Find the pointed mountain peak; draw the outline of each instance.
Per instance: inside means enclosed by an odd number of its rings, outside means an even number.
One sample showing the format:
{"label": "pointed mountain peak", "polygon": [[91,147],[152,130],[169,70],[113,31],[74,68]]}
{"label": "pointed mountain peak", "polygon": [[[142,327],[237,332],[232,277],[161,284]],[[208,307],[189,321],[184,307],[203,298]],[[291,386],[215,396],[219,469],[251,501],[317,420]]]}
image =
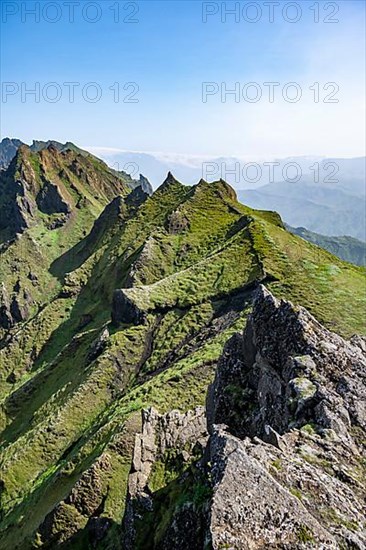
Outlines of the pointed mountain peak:
{"label": "pointed mountain peak", "polygon": [[173,175],[172,172],[169,171],[165,180],[163,184],[167,184],[174,183],[177,181]]}
{"label": "pointed mountain peak", "polygon": [[225,194],[227,194],[231,200],[237,201],[237,196],[236,192],[233,187],[230,186],[225,180],[221,179],[217,182],[216,182],[219,187],[224,190]]}
{"label": "pointed mountain peak", "polygon": [[183,188],[183,184],[178,181],[173,175],[170,171],[169,171],[166,178],[162,184],[158,189],[159,190],[164,190],[171,187],[172,186],[182,186]]}
{"label": "pointed mountain peak", "polygon": [[198,192],[213,192],[219,195],[223,198],[225,197],[233,201],[237,201],[237,196],[235,190],[226,182],[222,179],[212,182],[208,182],[202,178],[194,188]]}
{"label": "pointed mountain peak", "polygon": [[153,188],[151,184],[147,178],[142,174],[140,174],[139,179],[139,185],[142,189],[143,191],[149,195],[152,195],[153,193]]}
{"label": "pointed mountain peak", "polygon": [[21,144],[18,148],[10,165],[17,166],[19,166],[21,163],[29,158],[31,154],[31,150],[28,145],[25,144]]}

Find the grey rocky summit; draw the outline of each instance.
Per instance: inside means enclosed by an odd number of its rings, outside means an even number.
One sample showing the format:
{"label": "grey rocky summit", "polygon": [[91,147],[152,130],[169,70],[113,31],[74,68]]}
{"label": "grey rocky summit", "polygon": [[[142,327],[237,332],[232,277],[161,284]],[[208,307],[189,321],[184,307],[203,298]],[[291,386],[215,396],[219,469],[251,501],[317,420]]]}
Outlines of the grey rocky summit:
{"label": "grey rocky summit", "polygon": [[17,150],[24,143],[18,139],[6,138],[1,139],[3,140],[0,143],[0,170],[3,169],[5,170],[9,165],[12,160],[16,154]]}
{"label": "grey rocky summit", "polygon": [[208,416],[211,435],[209,449],[213,469],[214,497],[211,506],[211,531],[213,547],[254,548],[266,547],[293,548],[311,547],[322,548],[365,548],[365,448],[366,360],[364,339],[357,337],[348,342],[327,330],[303,308],[276,299],[261,285],[243,336],[237,334],[226,345],[208,401]]}
{"label": "grey rocky summit", "polygon": [[[362,549],[366,547],[365,522],[365,508],[366,354],[366,339],[356,336],[348,341],[327,330],[306,309],[276,299],[264,286],[260,286],[244,333],[234,335],[227,343],[217,369],[215,380],[209,391],[206,410],[207,426],[210,436],[200,459],[175,480],[156,492],[149,482],[151,472],[157,469],[157,442],[169,438],[171,448],[182,453],[182,444],[171,436],[171,415],[178,420],[177,412],[161,418],[157,413],[146,413],[142,435],[137,437],[134,464],[130,479],[130,502],[126,525],[137,541],[141,540],[142,524],[152,518],[160,538],[152,540],[145,548],[168,548],[186,549],[191,548],[235,549],[284,548]],[[190,450],[195,432],[202,445],[205,426],[197,427],[197,414],[192,413],[184,417],[185,431],[190,433]],[[162,519],[161,491],[168,500],[174,493],[176,499]],[[202,483],[207,487],[198,503],[193,496],[196,485]],[[198,535],[193,543],[187,533],[189,523]],[[134,513],[132,503],[143,498],[145,504]],[[191,493],[185,488],[187,483],[192,483]],[[186,428],[192,418],[191,429]]]}

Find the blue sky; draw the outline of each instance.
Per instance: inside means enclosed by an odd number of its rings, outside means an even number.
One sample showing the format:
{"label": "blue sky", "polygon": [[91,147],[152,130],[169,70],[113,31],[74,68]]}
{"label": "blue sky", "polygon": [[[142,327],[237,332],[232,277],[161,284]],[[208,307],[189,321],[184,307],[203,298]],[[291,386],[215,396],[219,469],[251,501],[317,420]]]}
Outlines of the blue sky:
{"label": "blue sky", "polygon": [[[70,22],[70,8],[64,1],[18,2],[2,0],[2,21],[1,78],[3,82],[1,136],[18,137],[28,142],[34,139],[70,140],[82,146],[203,155],[261,158],[298,155],[355,156],[363,154],[365,144],[364,109],[364,79],[365,5],[364,1],[318,2],[300,1],[301,17],[296,23],[290,23],[299,13],[285,1],[274,6],[274,23],[269,22],[269,7],[262,2],[234,2],[164,1],[120,2],[105,0],[98,2],[74,1],[74,22]],[[294,81],[303,94],[297,104],[286,101],[282,95],[283,86]],[[257,104],[242,100],[249,82],[254,82],[263,95]],[[213,82],[216,93],[202,103],[202,88],[204,82]],[[98,85],[86,88],[91,100],[98,91],[102,94],[100,101],[88,102],[82,95],[82,87],[93,82]],[[240,93],[238,102],[229,94],[222,103],[221,92],[225,86],[230,90],[236,86]],[[274,101],[269,103],[266,82],[276,82]],[[39,103],[24,91],[36,86],[40,89]],[[74,103],[69,102],[69,88],[64,82],[76,82]],[[223,23],[224,11],[234,8],[239,5],[238,20],[230,14]],[[52,99],[54,93],[61,93],[60,100],[54,103],[43,99],[42,90]],[[140,88],[133,97],[138,102],[126,103],[121,100],[136,89]],[[315,89],[309,89],[315,82],[319,83],[319,103],[314,102]],[[26,10],[39,9],[39,22]],[[339,103],[323,103],[329,94]],[[316,5],[319,9],[319,23],[314,22]],[[120,91],[119,102],[115,100],[116,82]],[[324,23],[327,18],[338,19],[339,23]],[[218,12],[207,16],[207,22],[203,23],[203,13]],[[249,19],[259,18],[258,22],[248,23],[243,14]],[[123,86],[130,82],[137,83],[124,90]],[[114,20],[119,5],[119,21]],[[289,96],[297,90],[288,89]],[[48,86],[53,81],[58,87]]]}

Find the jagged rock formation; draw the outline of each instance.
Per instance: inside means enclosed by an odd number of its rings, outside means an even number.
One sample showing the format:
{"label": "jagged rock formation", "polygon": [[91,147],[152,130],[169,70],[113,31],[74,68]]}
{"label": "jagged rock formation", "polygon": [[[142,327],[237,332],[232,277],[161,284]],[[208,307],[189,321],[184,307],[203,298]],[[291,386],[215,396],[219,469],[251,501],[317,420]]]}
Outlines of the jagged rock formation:
{"label": "jagged rock formation", "polygon": [[[365,340],[358,337],[349,342],[328,331],[304,309],[277,299],[263,287],[259,288],[244,334],[235,334],[225,346],[207,402],[208,429],[210,433],[203,464],[207,488],[213,490],[201,512],[201,521],[205,526],[205,543],[198,548],[231,548],[239,550],[253,548],[364,548],[366,543],[365,528],[366,517],[365,498],[365,393],[366,365]],[[165,532],[159,539],[164,541],[173,523],[176,529],[176,544],[171,548],[186,549],[185,528],[178,496],[168,524],[163,525],[154,509],[155,502],[159,507],[159,498],[152,494],[149,514],[153,514],[157,529]],[[144,548],[160,548],[156,541],[149,544]],[[143,521],[138,524],[143,532]],[[177,485],[183,481],[178,477]]]}
{"label": "jagged rock formation", "polygon": [[[300,548],[305,545],[328,548],[350,547],[362,548],[366,545],[365,529],[366,511],[364,505],[366,490],[363,464],[365,455],[364,438],[366,427],[365,405],[366,357],[363,340],[348,342],[323,327],[304,309],[275,299],[265,288],[261,286],[243,336],[237,335],[229,341],[219,364],[209,401],[208,416],[213,435],[209,446],[214,478],[214,496],[211,512],[211,528],[214,549],[226,544],[235,548],[258,547],[259,540],[269,547],[289,545]],[[231,506],[230,518],[225,512]],[[216,424],[226,424],[224,430]]]}
{"label": "jagged rock formation", "polygon": [[208,437],[204,407],[199,407],[192,411],[182,414],[177,411],[172,411],[164,415],[160,415],[153,409],[142,412],[142,434],[136,434],[135,445],[132,462],[132,471],[129,477],[128,488],[128,500],[125,517],[125,534],[123,538],[123,546],[127,549],[135,549],[136,541],[136,523],[143,514],[152,510],[154,505],[152,494],[162,488],[171,477],[183,471],[201,454]]}
{"label": "jagged rock formation", "polygon": [[132,463],[133,470],[129,479],[129,495],[131,499],[148,497],[144,492],[148,487],[148,482],[154,462],[164,457],[165,453],[171,449],[180,450],[183,462],[188,462],[192,455],[193,449],[197,443],[203,447],[208,437],[204,407],[198,407],[193,411],[189,411],[184,414],[174,410],[161,416],[156,410],[152,409],[142,412],[142,434],[136,434],[135,446]]}
{"label": "jagged rock formation", "polygon": [[[267,424],[281,434],[289,428],[299,428],[311,420],[324,430],[337,428],[338,436],[344,435],[345,443],[349,442],[348,428],[352,422],[365,429],[364,399],[366,395],[364,386],[366,361],[361,349],[325,329],[301,307],[296,308],[289,303],[280,303],[262,286],[242,339],[235,337],[225,350],[236,369],[219,369],[214,388],[216,396],[211,418],[214,423],[227,423],[233,402],[223,394],[223,388],[234,384],[238,389],[246,387],[251,413],[238,421],[232,420],[231,425],[238,436],[255,434],[265,439]],[[334,426],[332,411],[337,411],[339,418]],[[245,347],[240,354],[240,346]]]}
{"label": "jagged rock formation", "polygon": [[15,156],[18,149],[23,143],[21,140],[8,138],[3,138],[0,144],[0,169],[4,170],[8,167],[11,161]]}
{"label": "jagged rock formation", "polygon": [[136,188],[141,188],[142,191],[148,195],[152,195],[153,191],[152,185],[149,181],[144,175],[140,174],[139,179],[137,180],[133,180],[131,179],[130,185],[133,189]]}
{"label": "jagged rock formation", "polygon": [[[184,186],[171,175],[151,197],[140,187],[129,193],[127,182],[93,156],[70,149],[60,151],[52,144],[37,153],[22,147],[0,183],[8,192],[0,196],[1,221],[8,216],[12,188],[18,198],[16,181],[21,181],[30,207],[20,206],[24,219],[24,228],[10,239],[9,224],[0,231],[0,279],[4,284],[0,307],[0,430],[1,499],[0,550],[42,547],[121,549],[125,539],[122,522],[127,505],[134,510],[132,534],[137,548],[149,548],[153,531],[155,548],[201,549],[209,539],[211,485],[207,477],[213,474],[200,446],[184,449],[178,441],[154,459],[147,482],[148,496],[143,502],[154,506],[147,512],[139,498],[127,498],[136,433],[141,433],[141,410],[155,408],[162,417],[175,409],[179,418],[186,418],[186,412],[203,405],[226,340],[244,329],[258,284],[265,283],[274,295],[305,305],[324,325],[347,337],[356,332],[364,333],[365,272],[288,233],[277,213],[252,210],[237,202],[234,191],[223,181]],[[48,181],[55,185],[71,212],[42,213],[36,199]],[[274,424],[269,433],[277,443],[288,432]],[[240,412],[237,427],[244,430],[256,423]],[[299,409],[294,430],[301,431],[301,420],[307,409]],[[216,413],[225,417],[225,407],[218,406]],[[65,224],[57,225],[62,216],[68,216]],[[243,431],[231,435],[241,441]],[[325,526],[326,537],[336,535]],[[181,546],[183,525],[185,547]],[[245,398],[238,392],[238,402]]]}

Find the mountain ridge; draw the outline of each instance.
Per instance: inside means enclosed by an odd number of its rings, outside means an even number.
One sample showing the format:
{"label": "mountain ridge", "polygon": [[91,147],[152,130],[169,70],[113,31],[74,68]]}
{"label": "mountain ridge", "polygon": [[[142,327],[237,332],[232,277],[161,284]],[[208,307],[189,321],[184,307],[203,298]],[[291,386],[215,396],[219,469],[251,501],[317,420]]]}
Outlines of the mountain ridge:
{"label": "mountain ridge", "polygon": [[[122,167],[128,166],[136,172],[147,173],[155,188],[162,181],[168,170],[172,169],[177,176],[191,185],[204,175],[210,182],[223,176],[236,190],[241,201],[254,209],[276,210],[281,214],[285,222],[292,226],[303,226],[311,231],[328,236],[339,236],[348,235],[361,240],[366,240],[364,217],[366,187],[365,158],[359,157],[351,159],[307,157],[292,157],[272,160],[274,173],[271,178],[269,165],[262,161],[251,163],[246,159],[221,157],[189,160],[174,159],[174,155],[160,158],[150,154],[141,154],[127,151],[118,155],[103,154],[103,159],[117,172]],[[37,150],[52,143],[61,150],[69,146],[81,154],[94,156],[69,142],[64,144],[51,140],[47,142],[35,141],[31,147]],[[298,183],[283,180],[290,165],[295,165],[302,175]],[[250,171],[247,181],[242,178],[243,167],[255,164],[253,180]],[[4,138],[5,145],[0,145],[0,168],[1,159],[9,139]],[[131,178],[130,185],[144,185],[145,178],[140,175],[140,184]],[[145,191],[151,194],[153,188],[148,181]],[[97,153],[99,148],[90,148]],[[317,165],[319,173],[314,172]],[[330,177],[331,170],[336,173]]]}
{"label": "mountain ridge", "polygon": [[[186,187],[170,173],[161,187],[151,197],[139,188],[108,200],[88,222],[88,232],[77,224],[73,239],[63,248],[53,242],[53,235],[62,234],[65,228],[45,229],[43,216],[37,214],[32,223],[1,254],[1,277],[4,282],[0,311],[14,313],[14,299],[21,310],[25,303],[29,309],[1,329],[0,340],[1,410],[1,548],[57,547],[62,544],[77,548],[80,540],[86,549],[94,527],[101,526],[98,548],[122,548],[122,529],[135,438],[141,427],[140,411],[153,405],[162,415],[177,407],[182,414],[205,403],[207,388],[213,377],[226,340],[245,326],[258,285],[263,281],[278,298],[288,298],[309,308],[325,325],[348,337],[363,330],[365,269],[350,265],[287,231],[276,212],[256,211],[238,203],[235,191],[223,180]],[[75,185],[80,188],[88,179],[95,183],[97,167],[86,158],[78,159]],[[76,155],[75,151],[59,152],[53,149],[29,154],[45,157],[47,166]],[[23,170],[24,185],[38,189],[39,180],[31,170]],[[84,215],[82,209],[75,209],[75,221]],[[130,302],[115,300],[121,291]],[[128,303],[138,315],[128,315]]]}

